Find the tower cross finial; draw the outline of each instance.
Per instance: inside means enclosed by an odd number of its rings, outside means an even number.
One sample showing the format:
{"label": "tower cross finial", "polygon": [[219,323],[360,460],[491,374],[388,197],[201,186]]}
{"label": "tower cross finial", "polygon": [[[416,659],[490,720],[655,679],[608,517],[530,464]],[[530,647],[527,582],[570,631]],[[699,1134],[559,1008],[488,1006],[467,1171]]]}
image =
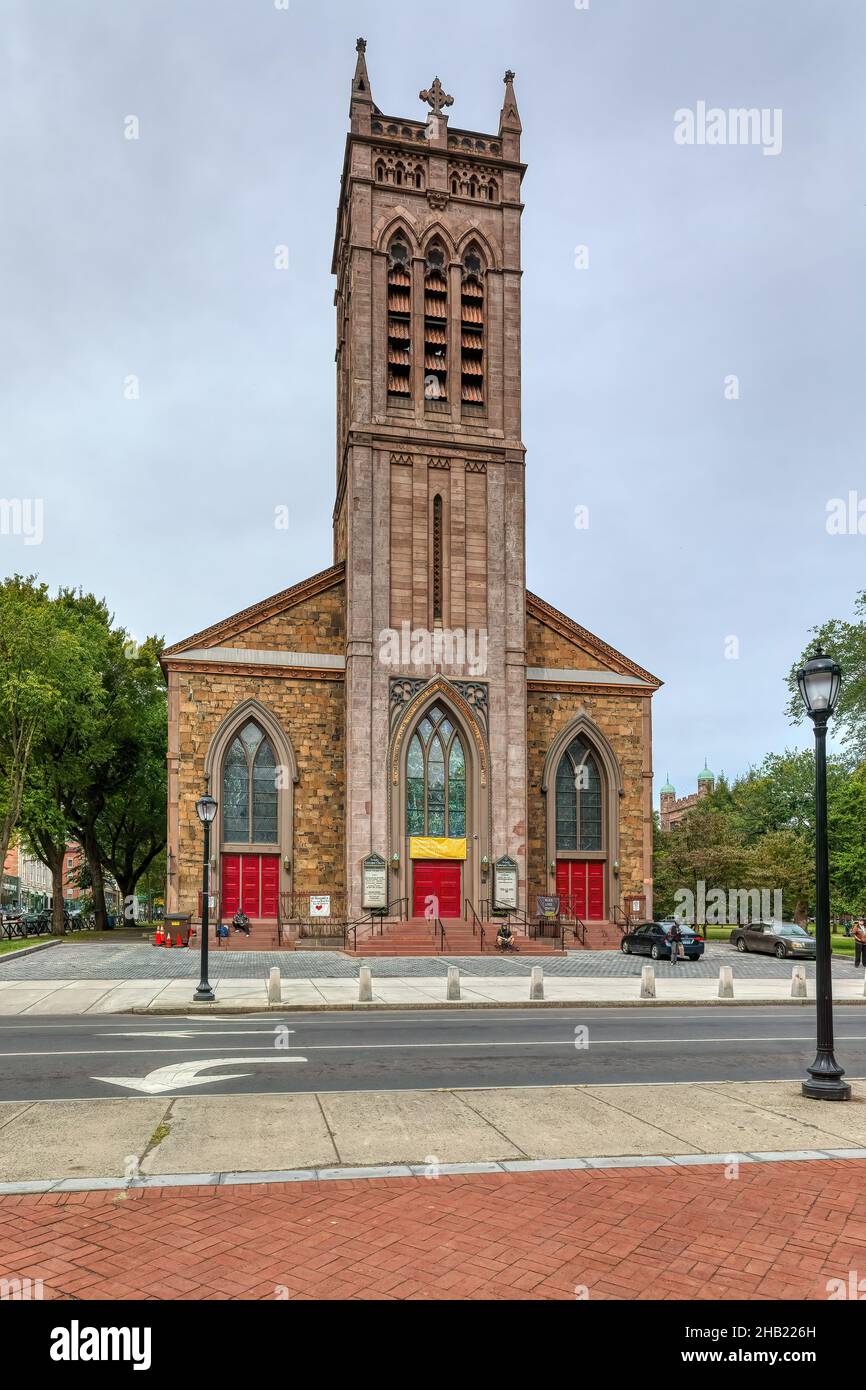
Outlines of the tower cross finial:
{"label": "tower cross finial", "polygon": [[358,38],[356,46],[356,51],[359,53],[365,53],[367,46],[367,42],[365,38]]}
{"label": "tower cross finial", "polygon": [[434,114],[439,115],[443,108],[454,104],[453,96],[446,94],[437,75],[429,90],[422,90],[419,94],[420,99],[430,105]]}

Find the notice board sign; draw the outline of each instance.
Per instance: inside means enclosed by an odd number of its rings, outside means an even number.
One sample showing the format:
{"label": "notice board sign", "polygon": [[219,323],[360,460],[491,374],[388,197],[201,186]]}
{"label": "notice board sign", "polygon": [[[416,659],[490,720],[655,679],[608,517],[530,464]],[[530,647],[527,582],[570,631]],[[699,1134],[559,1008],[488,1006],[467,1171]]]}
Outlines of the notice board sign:
{"label": "notice board sign", "polygon": [[375,852],[365,859],[362,866],[362,904],[364,911],[375,912],[387,911],[388,905],[388,882],[386,860]]}

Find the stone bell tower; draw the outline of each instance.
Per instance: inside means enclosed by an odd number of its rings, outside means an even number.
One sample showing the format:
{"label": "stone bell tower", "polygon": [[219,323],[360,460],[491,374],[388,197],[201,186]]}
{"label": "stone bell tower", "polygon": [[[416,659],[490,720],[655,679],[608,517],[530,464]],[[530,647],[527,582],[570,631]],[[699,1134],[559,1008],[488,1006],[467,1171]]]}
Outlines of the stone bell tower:
{"label": "stone bell tower", "polygon": [[421,94],[423,117],[387,117],[373,101],[364,40],[358,40],[333,258],[337,319],[337,452],[334,554],[346,564],[347,637],[346,660],[346,876],[350,916],[361,915],[361,861],[373,852],[389,860],[392,898],[411,894],[397,783],[400,769],[392,752],[400,708],[439,678],[447,695],[467,704],[477,745],[473,807],[461,891],[474,902],[486,895],[486,864],[504,855],[517,861],[522,886],[526,877],[526,617],[524,521],[524,448],[521,436],[521,127],[511,71],[506,74],[504,101],[495,134],[453,128],[448,113],[456,103],[437,77]]}

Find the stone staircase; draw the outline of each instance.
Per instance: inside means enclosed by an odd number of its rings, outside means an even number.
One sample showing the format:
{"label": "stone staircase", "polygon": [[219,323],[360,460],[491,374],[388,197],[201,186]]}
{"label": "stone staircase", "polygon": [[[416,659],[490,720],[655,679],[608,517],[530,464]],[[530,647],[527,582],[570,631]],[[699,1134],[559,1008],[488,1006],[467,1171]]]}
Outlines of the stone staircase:
{"label": "stone staircase", "polygon": [[[378,928],[372,935],[367,926],[359,930],[355,951],[350,947],[347,954],[366,957],[393,957],[476,956],[482,954],[482,937],[469,921],[449,919],[443,922],[445,936],[444,951],[440,934],[434,932],[431,923],[423,918],[408,921],[383,923],[381,933]],[[562,954],[556,941],[543,939],[531,940],[515,928],[515,940],[520,956],[552,956]],[[495,948],[496,924],[487,921],[484,925],[483,955],[499,956]]]}

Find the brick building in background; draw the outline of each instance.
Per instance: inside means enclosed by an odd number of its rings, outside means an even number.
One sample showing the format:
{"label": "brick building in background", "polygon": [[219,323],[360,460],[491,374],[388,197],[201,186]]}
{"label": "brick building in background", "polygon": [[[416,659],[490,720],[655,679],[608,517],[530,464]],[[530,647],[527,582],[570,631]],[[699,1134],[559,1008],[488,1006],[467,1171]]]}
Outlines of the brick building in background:
{"label": "brick building in background", "polygon": [[714,790],[715,784],[714,776],[705,764],[705,768],[699,775],[697,781],[697,792],[677,800],[675,789],[668,779],[660,790],[660,826],[663,831],[669,831],[682,821],[694,807]]}
{"label": "brick building in background", "polygon": [[337,444],[333,564],[329,569],[164,651],[169,694],[168,910],[197,912],[202,838],[194,803],[207,784],[220,805],[213,832],[212,887],[224,916],[241,906],[255,922],[307,914],[309,895],[330,894],[334,916],[362,916],[362,863],[373,854],[386,861],[389,899],[407,898],[416,916],[432,894],[444,920],[490,896],[493,863],[506,857],[516,864],[520,906],[533,908],[535,894],[561,893],[584,920],[603,921],[635,895],[652,911],[652,793],[651,699],[660,681],[525,588],[525,452],[521,429],[521,123],[510,72],[496,134],[451,128],[446,109],[454,103],[437,81],[420,97],[430,108],[423,119],[388,118],[373,102],[363,41],[359,41],[334,247],[337,321]]}

